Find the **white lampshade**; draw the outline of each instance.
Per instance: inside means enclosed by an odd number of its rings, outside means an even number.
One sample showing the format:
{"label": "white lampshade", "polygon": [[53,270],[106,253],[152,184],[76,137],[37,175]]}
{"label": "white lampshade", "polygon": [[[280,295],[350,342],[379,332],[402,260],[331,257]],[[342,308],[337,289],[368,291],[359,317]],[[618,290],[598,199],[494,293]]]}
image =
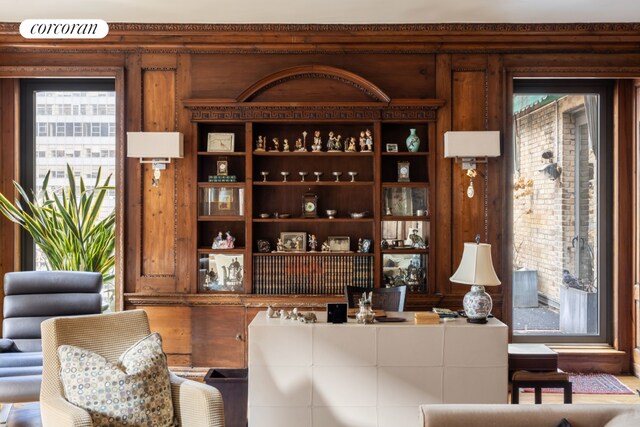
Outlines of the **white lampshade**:
{"label": "white lampshade", "polygon": [[489,157],[495,157],[500,156],[500,131],[449,131],[444,133],[444,157],[447,158],[457,157],[464,158]]}
{"label": "white lampshade", "polygon": [[183,134],[178,132],[127,132],[127,157],[138,157],[142,159],[160,159],[183,158]]}
{"label": "white lampshade", "polygon": [[493,267],[491,253],[491,245],[484,243],[464,243],[464,250],[460,264],[454,275],[450,277],[450,281],[452,282],[470,285],[489,286],[499,286],[501,283],[497,276]]}

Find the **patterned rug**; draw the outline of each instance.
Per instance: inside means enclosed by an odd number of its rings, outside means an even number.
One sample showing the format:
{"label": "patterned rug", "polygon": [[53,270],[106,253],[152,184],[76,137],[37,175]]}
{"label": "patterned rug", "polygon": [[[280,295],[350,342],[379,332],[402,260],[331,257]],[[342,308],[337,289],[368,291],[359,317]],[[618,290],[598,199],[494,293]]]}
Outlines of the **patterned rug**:
{"label": "patterned rug", "polygon": [[[635,393],[614,376],[610,374],[599,373],[593,374],[570,373],[569,377],[572,384],[572,389],[574,394],[623,394],[630,395]],[[563,389],[550,389],[544,388],[542,393],[562,393]],[[533,388],[523,388],[522,391],[527,392],[533,392]]]}

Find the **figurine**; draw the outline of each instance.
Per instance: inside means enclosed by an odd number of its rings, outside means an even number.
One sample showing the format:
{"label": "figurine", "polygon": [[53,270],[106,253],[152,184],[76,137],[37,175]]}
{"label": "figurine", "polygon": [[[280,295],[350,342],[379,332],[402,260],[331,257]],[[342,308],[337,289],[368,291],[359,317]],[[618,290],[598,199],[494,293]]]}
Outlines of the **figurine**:
{"label": "figurine", "polygon": [[342,137],[341,135],[337,135],[336,139],[335,137],[334,147],[335,151],[342,151],[342,143],[341,141]]}
{"label": "figurine", "polygon": [[363,151],[371,152],[372,151],[373,143],[373,139],[371,131],[368,128],[365,132],[366,138],[365,140],[366,150]]}
{"label": "figurine", "polygon": [[279,238],[277,239],[276,250],[278,252],[284,252],[284,246],[283,242],[281,238]]}
{"label": "figurine", "polygon": [[228,230],[226,233],[226,249],[230,249],[234,248],[235,237],[232,236]]}
{"label": "figurine", "polygon": [[285,138],[283,141],[283,152],[288,152],[290,151],[290,147],[288,141],[289,140]]}
{"label": "figurine", "polygon": [[322,244],[321,251],[324,252],[328,252],[330,251],[330,247],[328,241],[326,241]]}
{"label": "figurine", "polygon": [[322,149],[322,145],[321,134],[319,130],[314,131],[314,141],[312,147],[312,151],[315,152],[320,152]]}
{"label": "figurine", "polygon": [[360,134],[359,141],[360,151],[366,151],[366,144],[365,131],[361,131]]}
{"label": "figurine", "polygon": [[312,233],[309,237],[308,245],[310,249],[311,252],[316,252],[318,241],[317,243],[316,236],[313,234]]}
{"label": "figurine", "polygon": [[303,145],[302,140],[301,138],[297,138],[295,144],[295,151],[302,152],[306,152],[306,148]]}
{"label": "figurine", "polygon": [[422,249],[426,249],[427,247],[426,243],[422,237],[418,233],[418,229],[414,228],[409,236],[408,236],[410,241],[413,248]]}
{"label": "figurine", "polygon": [[279,139],[276,137],[274,137],[272,141],[273,141],[273,148],[269,151],[279,151]]}
{"label": "figurine", "polygon": [[329,137],[327,143],[327,147],[328,151],[332,151],[332,152],[336,151],[340,151],[337,149],[336,142],[336,137],[335,137],[333,132],[331,130],[329,133]]}
{"label": "figurine", "polygon": [[212,249],[222,249],[226,248],[226,241],[223,239],[222,232],[219,232],[217,236],[215,238],[212,245]]}
{"label": "figurine", "polygon": [[267,311],[266,313],[266,317],[269,318],[273,318],[277,317],[276,313],[278,312],[276,311],[275,311],[271,305],[268,305]]}
{"label": "figurine", "polygon": [[345,152],[355,152],[357,151],[356,146],[356,141],[355,137],[350,137],[349,140],[348,144],[349,145],[345,144]]}
{"label": "figurine", "polygon": [[359,253],[363,253],[363,245],[362,238],[359,238],[358,241],[358,248],[357,252]]}
{"label": "figurine", "polygon": [[261,151],[259,152],[265,151],[265,144],[264,137],[259,135],[255,151]]}

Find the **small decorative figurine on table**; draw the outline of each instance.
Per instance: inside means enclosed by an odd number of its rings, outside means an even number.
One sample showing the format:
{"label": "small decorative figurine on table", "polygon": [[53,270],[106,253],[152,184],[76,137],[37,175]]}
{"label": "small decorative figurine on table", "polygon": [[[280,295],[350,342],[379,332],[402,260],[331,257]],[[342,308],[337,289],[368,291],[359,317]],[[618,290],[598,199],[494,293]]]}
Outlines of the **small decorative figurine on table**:
{"label": "small decorative figurine on table", "polygon": [[284,252],[284,246],[283,242],[281,238],[278,238],[277,240],[276,247],[276,251],[279,252]]}
{"label": "small decorative figurine on table", "polygon": [[279,151],[279,139],[276,137],[275,136],[272,140],[273,144],[273,148],[269,151],[275,151],[275,152]]}
{"label": "small decorative figurine on table", "polygon": [[365,132],[366,137],[365,140],[366,149],[363,151],[370,152],[371,152],[373,147],[373,140],[372,133],[368,128]]}
{"label": "small decorative figurine on table", "polygon": [[346,145],[345,152],[355,152],[357,151],[356,146],[356,138],[354,137],[350,137],[348,142],[349,143],[344,145]]}
{"label": "small decorative figurine on table", "polygon": [[330,250],[329,242],[327,241],[326,241],[322,244],[321,251],[324,252],[329,252]]}
{"label": "small decorative figurine on table", "polygon": [[366,151],[366,142],[365,131],[361,131],[360,133],[359,140],[360,151]]}
{"label": "small decorative figurine on table", "polygon": [[260,152],[261,152],[265,151],[265,141],[263,136],[259,136],[256,144],[256,148],[255,151]]}
{"label": "small decorative figurine on table", "polygon": [[322,149],[322,145],[321,134],[319,130],[314,131],[314,140],[312,146],[312,151],[315,152],[320,152]]}
{"label": "small decorative figurine on table", "polygon": [[288,152],[290,151],[290,147],[289,144],[288,139],[285,138],[283,141],[283,152]]}
{"label": "small decorative figurine on table", "polygon": [[316,252],[317,246],[318,243],[315,235],[313,234],[312,233],[309,237],[308,247],[309,246],[311,252]]}
{"label": "small decorative figurine on table", "polygon": [[295,151],[299,152],[304,151],[306,151],[307,150],[303,147],[302,140],[301,138],[297,138],[295,144]]}

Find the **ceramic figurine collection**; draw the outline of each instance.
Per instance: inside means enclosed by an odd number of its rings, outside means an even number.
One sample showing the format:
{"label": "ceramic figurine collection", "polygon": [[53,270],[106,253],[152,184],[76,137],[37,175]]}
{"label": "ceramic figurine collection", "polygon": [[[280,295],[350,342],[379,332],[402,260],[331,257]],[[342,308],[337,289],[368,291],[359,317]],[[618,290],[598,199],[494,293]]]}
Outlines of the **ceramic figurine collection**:
{"label": "ceramic figurine collection", "polygon": [[373,138],[371,130],[367,129],[360,132],[359,137],[352,136],[343,139],[342,135],[336,134],[332,131],[329,132],[325,142],[319,130],[314,131],[313,142],[308,150],[306,141],[308,133],[305,131],[302,132],[302,138],[296,138],[292,148],[288,138],[283,138],[282,143],[279,137],[273,137],[270,144],[267,136],[257,136],[255,152],[309,152],[373,152]]}

